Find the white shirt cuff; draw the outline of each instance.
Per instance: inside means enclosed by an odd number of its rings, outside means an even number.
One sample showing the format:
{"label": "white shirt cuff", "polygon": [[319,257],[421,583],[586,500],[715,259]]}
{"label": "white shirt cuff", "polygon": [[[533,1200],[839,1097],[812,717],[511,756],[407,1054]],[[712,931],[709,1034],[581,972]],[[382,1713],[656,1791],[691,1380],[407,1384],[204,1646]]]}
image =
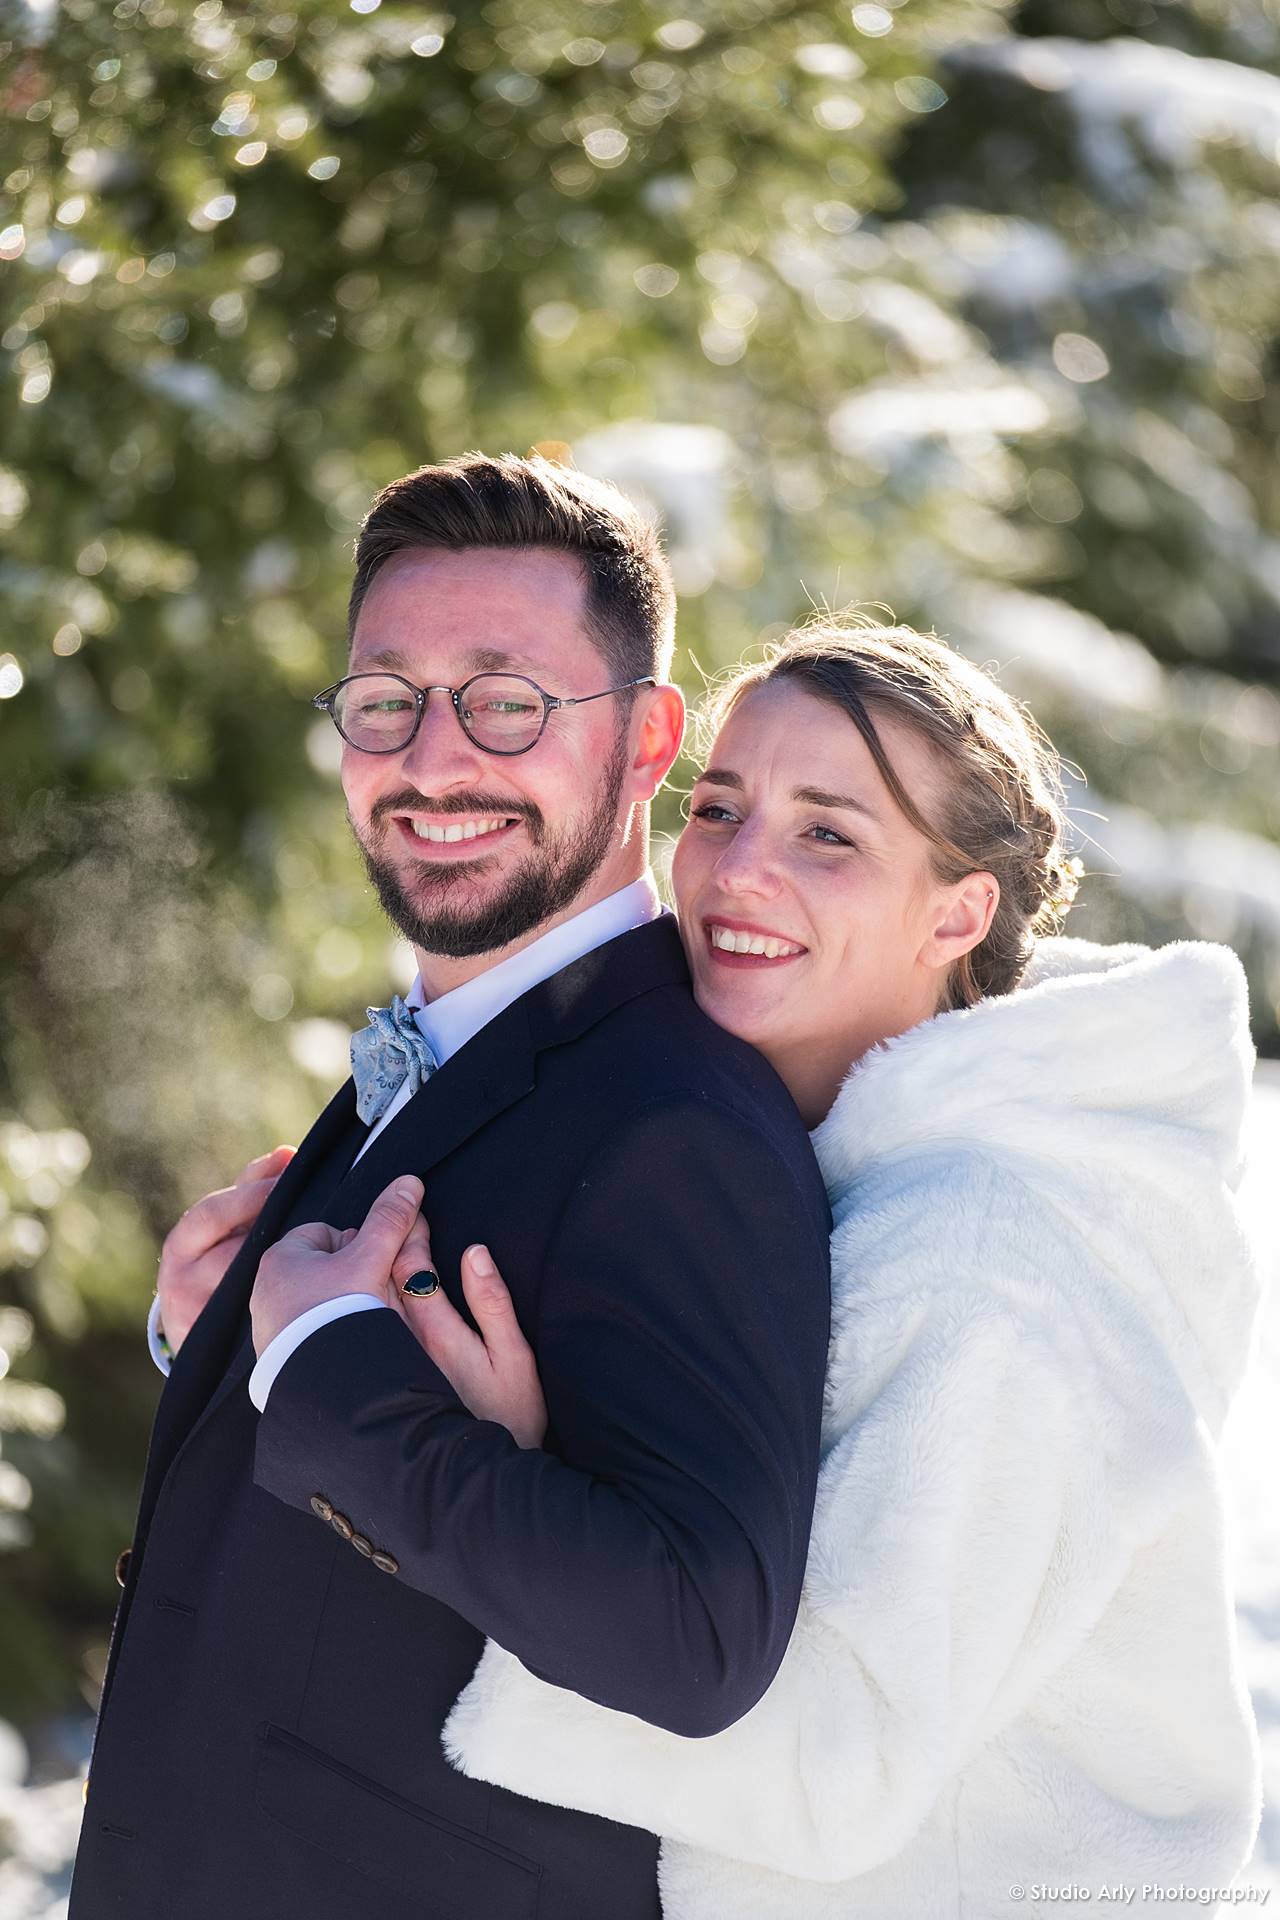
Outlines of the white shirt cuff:
{"label": "white shirt cuff", "polygon": [[249,1398],[260,1413],[264,1411],[271,1386],[286,1361],[310,1334],[332,1321],[349,1314],[369,1309],[392,1310],[387,1303],[365,1293],[350,1293],[320,1303],[289,1322],[270,1342],[256,1362],[248,1381]]}
{"label": "white shirt cuff", "polygon": [[147,1338],[150,1355],[161,1373],[167,1377],[170,1371],[171,1361],[160,1345],[159,1295],[153,1298],[147,1318]]}

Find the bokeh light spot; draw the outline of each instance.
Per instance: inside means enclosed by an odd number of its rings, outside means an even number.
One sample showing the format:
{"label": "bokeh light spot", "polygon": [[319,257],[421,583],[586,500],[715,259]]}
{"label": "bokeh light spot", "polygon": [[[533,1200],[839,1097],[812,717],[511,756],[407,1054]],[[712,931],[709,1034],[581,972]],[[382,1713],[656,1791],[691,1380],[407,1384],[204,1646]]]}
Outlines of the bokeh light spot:
{"label": "bokeh light spot", "polygon": [[1105,378],[1110,371],[1110,363],[1103,349],[1092,338],[1076,333],[1063,333],[1054,337],[1052,355],[1055,367],[1065,377],[1079,384],[1089,384]]}

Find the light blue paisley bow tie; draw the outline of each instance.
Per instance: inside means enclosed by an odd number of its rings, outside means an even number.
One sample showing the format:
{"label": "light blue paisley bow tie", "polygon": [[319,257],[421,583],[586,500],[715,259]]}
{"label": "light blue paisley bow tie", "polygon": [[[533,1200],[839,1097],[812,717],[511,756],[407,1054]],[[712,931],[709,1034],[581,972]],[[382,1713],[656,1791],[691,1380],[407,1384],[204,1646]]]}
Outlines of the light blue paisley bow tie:
{"label": "light blue paisley bow tie", "polygon": [[361,1120],[372,1126],[381,1118],[408,1076],[411,1093],[417,1093],[440,1064],[415,1021],[413,1013],[396,994],[389,1008],[367,1008],[370,1025],[353,1035],[351,1046],[352,1069],[355,1082],[357,1112]]}

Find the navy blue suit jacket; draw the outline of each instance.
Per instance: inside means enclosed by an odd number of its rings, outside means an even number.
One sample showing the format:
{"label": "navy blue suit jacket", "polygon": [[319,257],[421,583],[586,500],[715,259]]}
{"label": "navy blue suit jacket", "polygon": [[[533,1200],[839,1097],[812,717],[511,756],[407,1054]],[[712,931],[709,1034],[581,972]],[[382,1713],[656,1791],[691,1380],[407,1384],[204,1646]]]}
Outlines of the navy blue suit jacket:
{"label": "navy blue suit jacket", "polygon": [[[828,1206],[804,1127],[772,1069],[696,1009],[674,921],[665,915],[580,959],[500,1013],[432,1078],[353,1166],[364,1137],[348,1082],[314,1126],[177,1356],[155,1417],[129,1569],[113,1632],[70,1909],[72,1920],[351,1920],[656,1920],[656,1839],[650,1833],[511,1794],[455,1773],[441,1753],[438,1732],[490,1635],[545,1679],[689,1736],[708,1735],[745,1713],[778,1669],[798,1603],[814,1499],[829,1318]],[[520,1450],[502,1427],[471,1418],[396,1314],[381,1310],[343,1318],[310,1336],[283,1367],[260,1417],[248,1399],[250,1290],[263,1249],[304,1219],[354,1227],[389,1180],[409,1171],[423,1178],[435,1259],[455,1304],[460,1252],[478,1238],[491,1245],[539,1364],[551,1422],[543,1450]]]}

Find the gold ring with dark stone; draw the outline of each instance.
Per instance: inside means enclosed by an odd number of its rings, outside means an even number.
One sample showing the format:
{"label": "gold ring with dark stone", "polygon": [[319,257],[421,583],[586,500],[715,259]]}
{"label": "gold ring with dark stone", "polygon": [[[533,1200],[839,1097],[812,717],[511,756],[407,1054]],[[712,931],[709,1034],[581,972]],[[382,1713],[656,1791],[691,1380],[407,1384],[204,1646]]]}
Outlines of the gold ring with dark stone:
{"label": "gold ring with dark stone", "polygon": [[414,1298],[428,1297],[440,1287],[439,1275],[430,1268],[421,1270],[410,1277],[402,1286],[402,1293]]}

